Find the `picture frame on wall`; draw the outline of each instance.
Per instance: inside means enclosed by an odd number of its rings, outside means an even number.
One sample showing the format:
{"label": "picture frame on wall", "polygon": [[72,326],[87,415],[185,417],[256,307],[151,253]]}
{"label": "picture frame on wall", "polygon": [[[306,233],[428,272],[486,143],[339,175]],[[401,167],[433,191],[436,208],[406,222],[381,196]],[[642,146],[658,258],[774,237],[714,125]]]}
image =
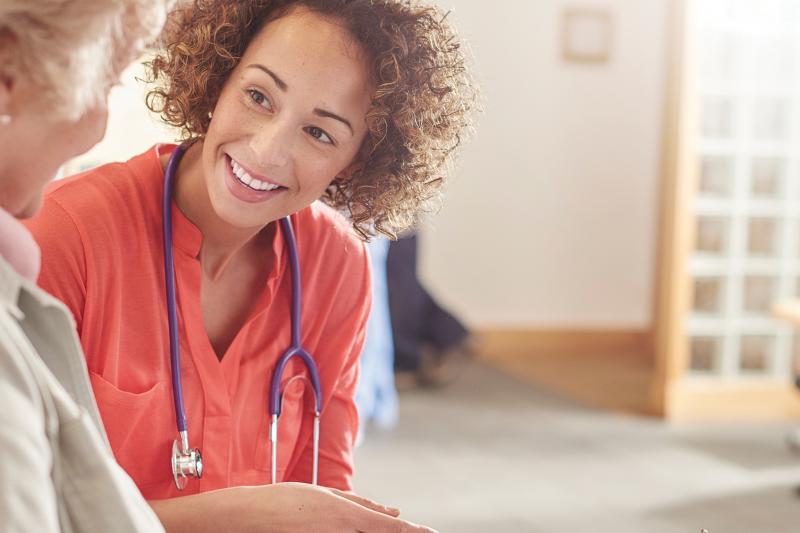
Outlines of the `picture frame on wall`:
{"label": "picture frame on wall", "polygon": [[599,8],[576,8],[564,9],[562,24],[562,57],[565,62],[572,63],[604,64],[610,61],[613,35],[613,22],[610,10]]}

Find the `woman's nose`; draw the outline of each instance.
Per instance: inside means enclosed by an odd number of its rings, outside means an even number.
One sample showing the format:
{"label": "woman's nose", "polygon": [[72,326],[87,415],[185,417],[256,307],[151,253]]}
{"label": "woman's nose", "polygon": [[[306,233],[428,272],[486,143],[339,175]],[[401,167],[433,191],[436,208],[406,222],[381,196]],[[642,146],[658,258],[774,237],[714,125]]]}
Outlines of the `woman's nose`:
{"label": "woman's nose", "polygon": [[282,121],[276,120],[261,127],[251,140],[251,147],[253,151],[257,156],[259,164],[264,167],[282,167],[286,166],[291,158],[291,144],[292,142],[290,126]]}

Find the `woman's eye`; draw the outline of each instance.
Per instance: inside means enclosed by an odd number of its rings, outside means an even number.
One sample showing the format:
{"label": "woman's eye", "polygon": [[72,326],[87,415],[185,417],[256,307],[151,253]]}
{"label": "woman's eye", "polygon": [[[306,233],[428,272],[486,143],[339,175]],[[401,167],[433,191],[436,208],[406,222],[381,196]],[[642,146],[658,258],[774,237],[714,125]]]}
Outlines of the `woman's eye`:
{"label": "woman's eye", "polygon": [[247,91],[252,101],[256,104],[267,109],[271,109],[272,107],[271,103],[265,95],[259,91],[255,89],[248,89]]}
{"label": "woman's eye", "polygon": [[307,131],[311,136],[320,141],[329,144],[334,144],[330,136],[321,129],[317,127],[311,127],[307,128]]}

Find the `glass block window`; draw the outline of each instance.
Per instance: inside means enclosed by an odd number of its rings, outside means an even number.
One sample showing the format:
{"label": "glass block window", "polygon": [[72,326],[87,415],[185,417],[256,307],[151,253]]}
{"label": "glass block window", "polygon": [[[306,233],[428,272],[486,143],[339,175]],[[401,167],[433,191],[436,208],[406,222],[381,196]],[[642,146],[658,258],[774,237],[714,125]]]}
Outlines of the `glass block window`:
{"label": "glass block window", "polygon": [[789,100],[781,98],[760,98],[756,100],[753,116],[755,138],[759,140],[779,140],[787,138],[789,129],[790,111],[790,104]]}
{"label": "glass block window", "polygon": [[752,217],[747,219],[747,254],[750,256],[775,256],[778,252],[778,230],[781,222],[775,217]]}
{"label": "glass block window", "polygon": [[786,187],[786,162],[783,158],[769,157],[754,157],[751,161],[751,165],[749,174],[750,182],[749,191],[754,199],[761,199],[778,200],[784,196]]}
{"label": "glass block window", "polygon": [[690,342],[690,367],[692,371],[700,373],[712,373],[716,371],[718,366],[721,352],[722,342],[720,338],[712,336],[694,336]]}
{"label": "glass block window", "polygon": [[762,373],[766,373],[770,367],[770,363],[773,358],[774,339],[770,336],[766,335],[748,335],[742,337],[740,345],[740,370],[743,372]]}
{"label": "glass block window", "polygon": [[704,136],[708,138],[729,138],[733,136],[735,129],[736,109],[735,104],[730,97],[708,96],[703,103],[703,118],[702,131]]}
{"label": "glass block window", "polygon": [[698,177],[694,203],[694,247],[689,260],[691,306],[687,322],[691,374],[748,379],[761,377],[790,378],[799,335],[789,324],[772,318],[770,309],[780,300],[800,296],[800,2],[793,0],[699,0],[688,3],[697,58],[695,95],[700,112],[696,124]]}
{"label": "glass block window", "polygon": [[744,277],[743,298],[743,311],[747,313],[769,313],[770,310],[776,298],[776,289],[778,285],[778,279],[770,276],[758,275],[753,275]]}
{"label": "glass block window", "polygon": [[695,312],[700,313],[720,313],[724,307],[724,278],[720,276],[713,277],[701,277],[699,276],[694,279],[694,288],[693,307]]}
{"label": "glass block window", "polygon": [[710,216],[699,216],[697,220],[696,250],[698,254],[702,254],[714,256],[721,256],[727,254],[730,231],[730,222],[726,217]]}

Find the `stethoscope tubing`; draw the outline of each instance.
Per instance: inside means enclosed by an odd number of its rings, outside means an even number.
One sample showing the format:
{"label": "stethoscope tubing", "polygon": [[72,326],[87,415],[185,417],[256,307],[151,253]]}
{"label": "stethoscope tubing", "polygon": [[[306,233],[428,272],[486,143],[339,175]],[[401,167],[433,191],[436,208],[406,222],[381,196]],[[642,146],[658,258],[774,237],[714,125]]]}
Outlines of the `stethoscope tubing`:
{"label": "stethoscope tubing", "polygon": [[281,412],[280,381],[285,368],[291,358],[296,356],[302,359],[308,371],[315,394],[315,409],[318,413],[322,411],[321,383],[317,367],[312,357],[301,345],[301,322],[302,310],[301,306],[302,296],[301,277],[295,235],[290,221],[288,217],[280,219],[281,228],[288,248],[293,287],[292,304],[292,321],[291,346],[283,355],[278,362],[272,377],[272,381],[270,389],[270,414],[279,416]]}
{"label": "stethoscope tubing", "polygon": [[[172,206],[173,183],[179,162],[186,149],[186,145],[178,145],[169,160],[165,173],[162,209],[163,213],[163,237],[168,324],[169,328],[170,363],[176,424],[180,438],[180,449],[177,442],[173,446],[173,474],[179,490],[185,487],[187,474],[182,470],[179,474],[180,465],[193,463],[195,456],[200,464],[199,471],[191,475],[198,478],[202,476],[202,461],[199,450],[189,450],[188,425],[184,403],[180,367],[180,355],[173,247]],[[278,422],[282,407],[281,380],[286,366],[293,357],[299,357],[307,369],[315,397],[315,406],[313,434],[313,460],[312,483],[317,485],[320,433],[320,418],[323,406],[322,387],[317,366],[313,358],[301,345],[302,292],[299,259],[294,231],[289,217],[280,219],[280,225],[287,245],[292,279],[291,328],[291,345],[278,361],[273,373],[269,394],[269,410],[271,417],[269,439],[271,443],[271,481],[276,483]],[[192,468],[186,468],[187,472],[192,472]]]}
{"label": "stethoscope tubing", "polygon": [[180,160],[185,150],[184,145],[178,145],[169,160],[165,173],[163,200],[163,235],[166,290],[172,384],[177,429],[180,434],[186,434],[188,425],[185,413],[180,367],[180,357],[178,325],[176,304],[175,273],[173,250],[172,213],[171,207],[173,180]]}

